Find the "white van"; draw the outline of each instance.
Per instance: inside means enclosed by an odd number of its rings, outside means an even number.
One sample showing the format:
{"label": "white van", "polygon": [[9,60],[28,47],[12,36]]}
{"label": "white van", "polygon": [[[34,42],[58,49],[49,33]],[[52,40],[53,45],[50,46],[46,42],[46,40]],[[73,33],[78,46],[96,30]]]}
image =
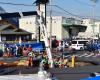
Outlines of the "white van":
{"label": "white van", "polygon": [[84,50],[86,45],[86,43],[90,40],[72,40],[71,44],[71,48],[75,49],[76,50]]}

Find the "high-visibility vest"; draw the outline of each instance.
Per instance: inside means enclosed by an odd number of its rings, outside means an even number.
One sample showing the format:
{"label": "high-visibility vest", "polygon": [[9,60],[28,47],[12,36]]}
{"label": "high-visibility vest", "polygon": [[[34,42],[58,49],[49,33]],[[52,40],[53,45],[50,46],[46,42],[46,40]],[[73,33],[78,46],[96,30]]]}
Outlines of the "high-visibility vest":
{"label": "high-visibility vest", "polygon": [[43,63],[45,64],[49,62],[48,61],[47,59],[43,59]]}
{"label": "high-visibility vest", "polygon": [[31,52],[27,54],[29,55],[27,56],[34,57],[34,53],[32,52]]}

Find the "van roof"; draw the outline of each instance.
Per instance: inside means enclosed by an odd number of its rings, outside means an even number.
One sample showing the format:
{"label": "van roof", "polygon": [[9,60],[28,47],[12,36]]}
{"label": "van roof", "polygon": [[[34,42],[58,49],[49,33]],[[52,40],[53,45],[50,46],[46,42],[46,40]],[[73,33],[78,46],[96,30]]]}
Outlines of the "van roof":
{"label": "van roof", "polygon": [[88,41],[90,40],[85,40],[81,39],[83,40],[71,40],[74,41]]}

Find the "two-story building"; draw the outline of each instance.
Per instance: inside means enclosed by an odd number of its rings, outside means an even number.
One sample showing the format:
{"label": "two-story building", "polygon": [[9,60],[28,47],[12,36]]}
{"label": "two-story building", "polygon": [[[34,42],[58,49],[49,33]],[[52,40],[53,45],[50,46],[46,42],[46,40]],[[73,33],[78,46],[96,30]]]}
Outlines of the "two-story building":
{"label": "two-story building", "polygon": [[[60,40],[72,37],[76,37],[77,36],[79,32],[84,32],[86,30],[86,26],[81,25],[82,20],[81,22],[81,20],[77,20],[73,18],[68,18],[60,16],[52,16],[52,26],[50,26],[50,21],[51,23],[50,18],[51,17],[47,17],[47,23],[46,21],[47,25],[46,28],[47,26],[47,33],[49,38],[50,36],[50,29],[52,29],[52,36],[56,36],[57,39]],[[32,38],[36,38],[37,30],[36,20],[36,16],[31,16],[27,17],[24,17],[19,19],[19,26],[20,28],[32,33],[33,33]]]}
{"label": "two-story building", "polygon": [[4,20],[0,20],[0,43],[1,41],[4,42],[10,42],[8,41],[13,42],[17,42],[24,41],[28,41],[32,40],[31,37],[32,33],[26,31],[22,29],[18,28],[14,25],[10,23],[9,22],[9,21]]}

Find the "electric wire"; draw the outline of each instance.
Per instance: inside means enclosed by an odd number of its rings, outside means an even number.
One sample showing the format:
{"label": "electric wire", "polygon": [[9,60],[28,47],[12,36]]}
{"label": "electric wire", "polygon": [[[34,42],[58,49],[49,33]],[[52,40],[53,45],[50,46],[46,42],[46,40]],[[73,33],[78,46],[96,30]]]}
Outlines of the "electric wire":
{"label": "electric wire", "polygon": [[77,3],[87,6],[93,7],[92,6],[94,5],[89,4],[79,0],[72,0],[75,1]]}
{"label": "electric wire", "polygon": [[[62,10],[62,11],[67,12],[67,14],[73,15],[72,16],[75,16],[75,17],[82,18],[82,17],[79,16],[69,12],[70,12],[62,8],[60,6],[57,5],[51,5],[51,6],[54,6]],[[8,4],[8,5],[21,5],[21,6],[36,6],[36,5],[33,5],[31,4],[31,5],[28,5],[28,4],[15,4],[15,3],[6,3],[6,2],[0,2],[0,4]],[[49,5],[50,6],[50,5]]]}
{"label": "electric wire", "polygon": [[0,2],[0,4],[4,4],[13,5],[24,6],[35,6],[37,5],[29,4],[20,4],[12,3]]}
{"label": "electric wire", "polygon": [[[83,17],[72,13],[64,9],[58,5],[46,5],[49,6],[53,6],[59,9],[64,12],[68,15],[68,14],[73,16],[79,18],[83,19]],[[11,5],[24,6],[35,6],[37,5],[29,4],[18,4],[12,3],[0,2],[0,4],[4,4]]]}
{"label": "electric wire", "polygon": [[75,17],[83,19],[84,18],[80,16],[72,13],[68,11],[57,5],[51,5],[54,6],[67,13],[68,14],[69,14]]}

